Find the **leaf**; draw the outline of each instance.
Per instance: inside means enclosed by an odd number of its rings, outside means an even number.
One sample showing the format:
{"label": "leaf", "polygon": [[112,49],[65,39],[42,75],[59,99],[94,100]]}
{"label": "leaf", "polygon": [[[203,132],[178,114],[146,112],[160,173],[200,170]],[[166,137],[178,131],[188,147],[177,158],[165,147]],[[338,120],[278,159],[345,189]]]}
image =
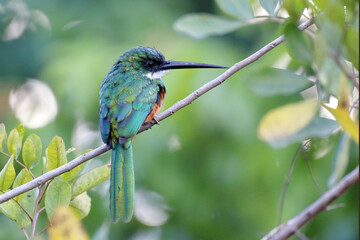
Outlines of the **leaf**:
{"label": "leaf", "polygon": [[2,123],[0,123],[0,153],[2,150],[3,142],[7,139],[7,135],[5,127],[6,126]]}
{"label": "leaf", "polygon": [[358,70],[359,70],[359,32],[354,28],[350,28],[348,29],[347,29],[344,40],[345,48],[346,46],[348,56],[350,61],[352,62],[354,67]]}
{"label": "leaf", "polygon": [[88,240],[90,239],[86,232],[85,232],[80,220],[76,215],[71,209],[72,208],[62,206],[62,207],[57,208],[51,221],[51,224],[48,230],[49,239],[52,240]]}
{"label": "leaf", "polygon": [[341,137],[338,145],[335,152],[333,162],[333,169],[332,174],[328,181],[328,186],[330,187],[334,185],[339,180],[344,176],[346,169],[348,165],[349,157],[350,143],[351,143],[349,135],[345,133]]}
{"label": "leaf", "polygon": [[299,92],[304,90],[310,87],[314,84],[303,76],[297,75],[294,72],[287,70],[272,68],[256,68],[255,70],[250,72],[245,76],[243,77],[245,85],[252,91],[260,96],[288,95],[292,95]]}
{"label": "leaf", "polygon": [[248,0],[216,0],[217,5],[225,12],[235,17],[240,18],[252,18],[253,16],[253,12]]}
{"label": "leaf", "polygon": [[277,0],[260,0],[260,3],[263,8],[271,15],[273,16],[275,15],[274,13],[277,5],[279,1]]}
{"label": "leaf", "polygon": [[318,31],[315,33],[314,44],[314,62],[318,67],[318,69],[321,69],[322,66],[324,61],[325,61],[327,54],[327,48],[328,48],[326,40],[322,33],[323,32]]}
{"label": "leaf", "polygon": [[337,122],[332,120],[326,119],[326,118],[314,117],[310,123],[306,126],[296,133],[287,137],[279,139],[270,143],[269,143],[272,147],[277,148],[282,148],[296,142],[300,142],[311,138],[321,138],[330,136],[335,130],[339,128],[339,126]]}
{"label": "leaf", "polygon": [[15,178],[16,172],[15,174],[14,163],[14,154],[12,154],[10,158],[3,168],[0,173],[0,190],[4,191],[10,188]]}
{"label": "leaf", "polygon": [[285,26],[284,31],[285,44],[288,50],[289,55],[295,60],[305,65],[310,65],[312,61],[313,57],[312,43],[311,39],[307,35],[300,31],[294,23],[290,23]]}
{"label": "leaf", "polygon": [[[13,188],[15,188],[24,184],[32,180],[33,179],[31,174],[28,169],[24,168],[23,168],[16,177],[13,184]],[[18,201],[24,197],[26,193],[24,193],[22,194],[17,196],[16,198]]]}
{"label": "leaf", "polygon": [[109,179],[110,177],[110,166],[109,164],[105,164],[105,165],[95,168],[84,174],[79,177],[75,182],[72,189],[72,198],[74,198],[84,192],[92,188]]}
{"label": "leaf", "polygon": [[84,218],[85,217],[89,214],[91,207],[91,199],[86,192],[84,192],[76,197],[71,201],[69,206],[80,219]]}
{"label": "leaf", "polygon": [[[81,164],[69,171],[61,175],[61,176],[64,181],[71,182],[77,178],[79,174],[85,166],[87,162]],[[79,156],[84,154],[92,150],[87,150],[79,155]]]}
{"label": "leaf", "polygon": [[297,133],[306,126],[308,125],[315,115],[319,107],[318,101],[313,100],[306,100],[301,102],[288,104],[269,111],[261,120],[258,129],[258,134],[259,138],[265,141],[269,144],[274,147],[282,147],[288,144],[288,139]]}
{"label": "leaf", "polygon": [[8,150],[11,155],[14,154],[15,158],[17,158],[20,152],[22,143],[21,142],[20,136],[18,131],[15,127],[15,129],[11,130],[10,135],[9,133],[7,144]]}
{"label": "leaf", "polygon": [[349,133],[352,139],[358,144],[359,144],[359,129],[358,124],[355,123],[350,117],[350,115],[347,109],[344,109],[340,107],[338,107],[335,109],[329,107],[323,104],[322,106],[328,110],[335,118],[344,130],[345,132]]}
{"label": "leaf", "polygon": [[46,193],[45,200],[45,205],[47,214],[49,219],[51,219],[57,207],[62,206],[68,206],[70,202],[71,198],[71,188],[70,184],[66,182],[59,179],[55,179],[50,185]]}
{"label": "leaf", "polygon": [[185,34],[196,39],[203,39],[210,36],[215,35],[223,35],[238,29],[243,26],[247,24],[245,21],[237,20],[233,20],[209,14],[187,14],[178,19],[174,24],[174,29],[177,31]]}
{"label": "leaf", "polygon": [[22,142],[24,134],[24,130],[25,132],[24,127],[23,125],[20,125],[16,127],[17,130],[19,134],[20,140]]}
{"label": "leaf", "polygon": [[298,20],[304,11],[307,6],[307,5],[306,1],[300,0],[284,0],[283,2],[283,6],[286,10],[290,16],[294,21]]}
{"label": "leaf", "polygon": [[334,61],[334,60],[328,57],[326,57],[321,67],[318,71],[318,78],[320,82],[327,92],[336,96],[338,95],[339,89],[339,82],[341,74],[341,71]]}
{"label": "leaf", "polygon": [[[11,200],[5,202],[1,204],[0,205],[0,211],[8,217],[19,225],[19,227],[26,227],[30,225],[31,221],[27,214],[24,211],[15,201],[11,199]],[[26,194],[19,202],[24,209],[32,216],[35,210],[36,196],[38,192],[38,189],[33,189],[25,193]],[[0,195],[2,194],[1,192]]]}
{"label": "leaf", "polygon": [[45,171],[47,172],[63,165],[67,163],[67,161],[65,147],[64,143],[62,138],[58,136],[55,136],[50,143],[47,149],[46,150],[46,156]]}
{"label": "leaf", "polygon": [[29,168],[31,167],[34,162],[36,163],[40,160],[42,151],[42,146],[40,137],[34,134],[32,134],[28,136],[28,137],[25,141],[23,146],[22,155],[23,161],[25,165]]}

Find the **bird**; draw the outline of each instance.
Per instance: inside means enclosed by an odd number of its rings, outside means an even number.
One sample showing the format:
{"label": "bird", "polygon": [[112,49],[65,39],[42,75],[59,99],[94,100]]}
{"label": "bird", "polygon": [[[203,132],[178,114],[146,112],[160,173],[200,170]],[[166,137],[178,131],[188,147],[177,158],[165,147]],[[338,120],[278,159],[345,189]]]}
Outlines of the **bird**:
{"label": "bird", "polygon": [[173,69],[202,68],[228,68],[223,66],[201,63],[177,61],[168,61],[161,52],[154,48],[146,47],[134,47],[120,55],[100,85],[99,98],[99,110],[101,138],[108,148],[112,149],[110,177],[110,217],[112,222],[115,223],[121,218],[124,223],[129,222],[133,215],[134,206],[135,184],[132,149],[132,142],[138,131],[143,124],[153,121],[157,122],[154,117],[162,105],[166,93],[166,89],[161,77],[169,71]]}

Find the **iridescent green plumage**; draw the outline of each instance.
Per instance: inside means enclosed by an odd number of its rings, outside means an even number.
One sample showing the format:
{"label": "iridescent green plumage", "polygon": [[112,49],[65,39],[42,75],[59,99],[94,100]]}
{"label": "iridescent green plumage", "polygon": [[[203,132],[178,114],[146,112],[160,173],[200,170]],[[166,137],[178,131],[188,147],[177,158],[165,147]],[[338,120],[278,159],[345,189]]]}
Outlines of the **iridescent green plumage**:
{"label": "iridescent green plumage", "polygon": [[100,129],[102,139],[112,150],[110,185],[110,212],[111,218],[114,223],[120,218],[125,222],[130,221],[133,214],[135,185],[131,146],[133,138],[140,128],[143,123],[151,121],[161,105],[165,94],[165,87],[161,79],[162,74],[170,69],[193,68],[225,68],[221,66],[197,63],[170,61],[166,61],[164,57],[158,50],[151,48],[139,47],[135,47],[126,52],[121,55],[113,66],[108,74],[100,85],[99,102]]}

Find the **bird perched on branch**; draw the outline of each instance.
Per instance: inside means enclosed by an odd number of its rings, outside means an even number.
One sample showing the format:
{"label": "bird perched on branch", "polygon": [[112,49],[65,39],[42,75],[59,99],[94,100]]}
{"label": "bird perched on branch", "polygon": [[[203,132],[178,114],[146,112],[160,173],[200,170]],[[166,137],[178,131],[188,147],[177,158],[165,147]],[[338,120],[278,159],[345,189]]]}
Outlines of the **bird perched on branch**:
{"label": "bird perched on branch", "polygon": [[135,136],[142,125],[153,120],[163,102],[166,92],[165,87],[161,79],[164,74],[172,69],[199,68],[227,68],[222,66],[199,63],[175,61],[167,61],[161,52],[153,48],[141,47],[135,47],[125,52],[120,56],[103,81],[100,86],[99,99],[99,105],[100,127],[102,140],[112,149],[110,185],[110,213],[112,222],[116,223],[120,217],[125,222],[129,222],[133,216],[135,186],[132,153],[132,142]]}

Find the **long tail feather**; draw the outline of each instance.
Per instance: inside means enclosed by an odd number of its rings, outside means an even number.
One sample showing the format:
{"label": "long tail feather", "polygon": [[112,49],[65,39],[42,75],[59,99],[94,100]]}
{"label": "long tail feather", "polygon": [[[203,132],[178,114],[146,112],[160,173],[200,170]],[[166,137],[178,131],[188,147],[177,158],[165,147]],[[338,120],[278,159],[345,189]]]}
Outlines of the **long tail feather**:
{"label": "long tail feather", "polygon": [[132,154],[132,150],[131,141],[124,144],[117,143],[115,147],[112,151],[111,171],[110,180],[110,213],[112,222],[116,223],[120,217],[124,222],[128,222],[132,219],[134,204],[134,197],[135,185],[133,165]]}

